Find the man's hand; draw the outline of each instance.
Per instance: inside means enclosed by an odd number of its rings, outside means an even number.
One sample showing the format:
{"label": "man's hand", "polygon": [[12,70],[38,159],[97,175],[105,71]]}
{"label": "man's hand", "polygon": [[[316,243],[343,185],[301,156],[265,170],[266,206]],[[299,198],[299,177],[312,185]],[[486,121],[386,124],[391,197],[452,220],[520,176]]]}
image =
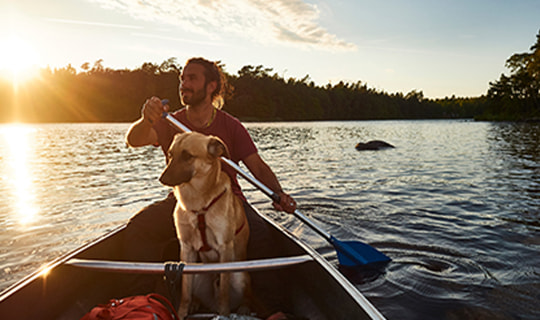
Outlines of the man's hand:
{"label": "man's hand", "polygon": [[284,211],[288,213],[293,213],[296,209],[296,203],[294,199],[289,195],[283,192],[279,192],[276,194],[278,194],[280,198],[280,202],[279,203],[275,202],[273,204],[274,208],[279,211]]}
{"label": "man's hand", "polygon": [[143,106],[141,111],[142,115],[143,121],[147,122],[152,125],[161,118],[163,112],[167,112],[169,109],[169,104],[163,105],[160,98],[154,96],[148,99],[147,99]]}
{"label": "man's hand", "polygon": [[157,144],[158,140],[157,134],[153,127],[154,123],[159,120],[163,112],[169,110],[169,105],[164,106],[158,97],[150,97],[144,104],[141,111],[141,118],[140,118],[130,126],[126,135],[126,143],[132,147],[138,147]]}

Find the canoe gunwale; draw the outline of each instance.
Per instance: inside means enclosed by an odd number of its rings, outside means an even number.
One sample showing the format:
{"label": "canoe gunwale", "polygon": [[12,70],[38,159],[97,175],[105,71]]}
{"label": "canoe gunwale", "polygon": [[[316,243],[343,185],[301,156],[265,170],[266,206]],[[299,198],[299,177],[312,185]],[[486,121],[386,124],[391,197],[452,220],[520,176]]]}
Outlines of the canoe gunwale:
{"label": "canoe gunwale", "polygon": [[374,320],[384,320],[386,319],[371,303],[364,295],[360,293],[356,287],[340,272],[335,267],[313,248],[305,243],[294,234],[254,208],[255,211],[272,226],[280,231],[287,237],[293,241],[312,257],[316,263],[320,266],[339,283],[344,290],[355,300],[357,304],[361,306],[364,311]]}
{"label": "canoe gunwale", "polygon": [[[211,273],[231,272],[256,271],[271,270],[308,262],[313,262],[314,258],[310,255],[306,254],[297,256],[265,259],[240,261],[225,263],[185,263],[182,272],[188,274]],[[81,259],[71,259],[65,263],[71,266],[111,272],[151,274],[165,274],[165,263],[132,262],[124,261],[97,260]],[[179,262],[173,262],[175,265]]]}

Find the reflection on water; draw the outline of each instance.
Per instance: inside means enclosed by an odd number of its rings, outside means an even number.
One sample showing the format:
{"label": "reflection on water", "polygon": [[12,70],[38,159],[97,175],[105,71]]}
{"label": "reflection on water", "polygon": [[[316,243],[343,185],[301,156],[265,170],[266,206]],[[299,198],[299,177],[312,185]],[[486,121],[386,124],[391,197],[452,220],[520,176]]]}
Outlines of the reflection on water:
{"label": "reflection on water", "polygon": [[512,213],[500,218],[506,221],[521,224],[525,226],[533,226],[540,227],[540,140],[540,126],[523,123],[502,123],[491,125],[488,131],[488,139],[490,143],[490,153],[495,156],[491,159],[494,163],[493,169],[493,184],[489,191],[492,196],[500,199],[504,194],[512,194],[512,198],[507,197],[504,206],[512,208]]}
{"label": "reflection on water", "polygon": [[28,126],[20,125],[2,126],[0,133],[3,140],[1,144],[3,149],[1,153],[4,158],[3,172],[2,177],[6,180],[8,197],[14,199],[7,205],[13,205],[12,213],[17,216],[15,219],[22,225],[26,225],[34,221],[39,212],[39,208],[37,207],[33,185],[34,178],[31,171],[31,159],[34,154],[31,142],[37,129]]}
{"label": "reflection on water", "polygon": [[167,193],[157,180],[158,173],[164,163],[157,148],[143,149],[131,149],[126,147],[123,139],[128,124],[43,124],[29,126],[0,125],[0,243],[0,289],[4,289],[15,281],[39,268],[45,263],[75,248],[124,222],[138,209]]}

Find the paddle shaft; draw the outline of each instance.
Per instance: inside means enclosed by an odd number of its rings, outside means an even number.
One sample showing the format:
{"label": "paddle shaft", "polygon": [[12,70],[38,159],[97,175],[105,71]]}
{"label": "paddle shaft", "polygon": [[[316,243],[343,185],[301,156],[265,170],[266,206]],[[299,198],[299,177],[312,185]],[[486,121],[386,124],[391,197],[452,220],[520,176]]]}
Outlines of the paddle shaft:
{"label": "paddle shaft", "polygon": [[[376,262],[386,262],[392,259],[367,244],[356,241],[350,241],[346,242],[340,241],[314,223],[297,209],[292,213],[317,233],[326,239],[337,251],[340,264],[348,266],[358,266]],[[274,202],[279,203],[280,199],[279,195],[267,187],[262,183],[239,167],[236,163],[229,159],[221,157],[222,162],[230,166],[241,176],[273,200]],[[171,124],[181,131],[186,132],[191,132],[191,130],[167,112],[163,112],[162,117],[166,119]],[[166,104],[169,100],[163,100],[162,104]]]}
{"label": "paddle shaft", "polygon": [[[249,174],[233,161],[225,157],[221,157],[221,161],[222,161],[234,169],[237,173],[254,186],[260,190],[274,201],[279,203],[280,199],[279,195],[278,195],[258,180]],[[331,237],[327,232],[315,224],[308,218],[298,210],[296,209],[293,214],[314,230],[326,239],[330,241]],[[184,132],[191,132],[191,130],[167,112],[164,112],[162,116],[173,125],[180,130]]]}
{"label": "paddle shaft", "polygon": [[[222,161],[231,167],[241,176],[249,182],[254,186],[260,190],[274,201],[279,203],[280,199],[279,195],[278,195],[258,180],[250,175],[234,162],[227,158],[221,156],[221,161]],[[330,240],[331,236],[324,230],[315,224],[308,218],[297,209],[294,211],[294,215],[307,224],[315,231],[325,238],[325,239]],[[184,132],[191,132],[191,130],[167,112],[163,112],[163,117],[173,125],[180,130]]]}

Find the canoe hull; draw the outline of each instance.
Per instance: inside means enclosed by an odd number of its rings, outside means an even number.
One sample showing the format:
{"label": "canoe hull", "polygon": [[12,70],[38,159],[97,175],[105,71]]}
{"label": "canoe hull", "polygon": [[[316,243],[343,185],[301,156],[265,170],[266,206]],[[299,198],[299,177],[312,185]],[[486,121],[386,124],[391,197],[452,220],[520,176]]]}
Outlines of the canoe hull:
{"label": "canoe hull", "polygon": [[[36,272],[3,292],[0,298],[0,319],[79,319],[93,307],[106,302],[110,299],[125,297],[133,294],[126,289],[125,283],[142,275],[114,273],[77,267],[67,264],[72,259],[119,260],[126,226],[122,226],[83,247],[63,256],[52,262],[44,269]],[[262,216],[272,227],[273,237],[282,257],[295,256],[308,254],[313,258],[311,261],[266,272],[274,272],[274,279],[280,279],[281,294],[286,295],[284,310],[309,319],[384,319],[365,297],[340,273],[315,251],[286,230]],[[160,281],[161,275],[150,274],[145,276]]]}

